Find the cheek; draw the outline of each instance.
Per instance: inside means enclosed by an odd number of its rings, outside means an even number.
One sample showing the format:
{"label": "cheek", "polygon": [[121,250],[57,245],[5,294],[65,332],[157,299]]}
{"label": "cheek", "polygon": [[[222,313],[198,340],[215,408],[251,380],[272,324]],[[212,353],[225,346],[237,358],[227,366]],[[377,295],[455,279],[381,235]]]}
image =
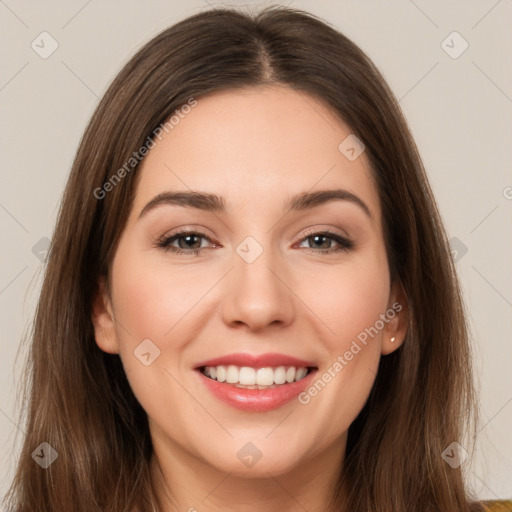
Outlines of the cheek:
{"label": "cheek", "polygon": [[[113,267],[113,299],[116,306],[116,316],[126,329],[116,329],[123,343],[130,345],[137,344],[147,337],[163,349],[172,344],[173,349],[179,347],[180,339],[185,338],[183,330],[194,325],[187,320],[201,297],[211,286],[212,276],[202,275],[201,266],[191,265],[187,268],[179,268],[169,264],[162,257],[154,258],[142,252],[124,250],[121,245],[118,253],[119,257],[115,261]],[[175,336],[179,332],[181,336]]]}
{"label": "cheek", "polygon": [[[319,422],[325,422],[329,416],[328,427],[325,433],[327,437],[339,435],[340,431],[347,429],[360,412],[369,394],[377,373],[381,354],[382,330],[385,324],[382,319],[382,314],[386,318],[390,286],[386,256],[383,249],[358,260],[357,264],[339,268],[339,271],[317,272],[314,286],[305,300],[308,304],[315,304],[312,308],[325,325],[322,332],[327,333],[322,339],[325,351],[324,357],[316,379],[299,400]],[[319,293],[322,288],[325,292]]]}
{"label": "cheek", "polygon": [[352,264],[313,269],[309,272],[302,272],[300,276],[301,284],[301,297],[304,301],[325,326],[324,330],[327,334],[325,341],[331,354],[344,352],[357,337],[375,324],[386,310],[389,298],[390,285],[386,254],[382,250],[371,253],[369,251],[365,258],[354,259]]}
{"label": "cheek", "polygon": [[173,376],[177,377],[185,370],[183,356],[186,345],[198,337],[208,315],[204,315],[205,307],[201,300],[219,279],[205,264],[173,265],[160,253],[142,251],[125,240],[120,243],[112,268],[112,295],[117,323],[116,328],[120,354],[126,375],[137,398],[149,414],[157,417],[163,404],[178,406],[191,413],[195,402],[190,402]]}
{"label": "cheek", "polygon": [[120,244],[112,269],[112,280],[114,284],[112,293],[117,323],[116,332],[119,343],[119,352],[127,378],[136,397],[150,417],[161,418],[165,424],[169,408],[177,408],[182,411],[185,418],[198,414],[196,402],[190,400],[179,384],[180,366],[180,357],[182,348],[194,335],[191,329],[196,329],[197,325],[193,320],[195,311],[194,306],[207,289],[200,279],[189,279],[194,272],[191,268],[189,272],[179,271],[161,261],[152,260],[148,255],[135,250],[131,251],[128,244],[124,245]]}

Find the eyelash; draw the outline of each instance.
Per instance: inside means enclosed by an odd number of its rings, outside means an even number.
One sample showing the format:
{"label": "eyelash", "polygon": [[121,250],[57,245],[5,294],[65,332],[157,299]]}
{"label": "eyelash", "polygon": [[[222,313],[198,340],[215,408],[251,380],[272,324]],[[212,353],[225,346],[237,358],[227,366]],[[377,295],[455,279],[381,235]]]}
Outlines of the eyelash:
{"label": "eyelash", "polygon": [[[193,254],[198,257],[204,248],[186,250],[169,245],[174,241],[189,235],[194,235],[212,242],[210,238],[201,233],[193,231],[181,231],[169,236],[163,236],[155,245],[167,252],[171,252],[177,254]],[[324,250],[316,250],[309,248],[309,251],[316,254],[326,255],[340,252],[341,251],[348,251],[352,249],[355,244],[350,239],[341,236],[328,230],[310,233],[301,239],[301,243],[306,240],[315,236],[321,236],[333,240],[339,244],[339,248]]]}

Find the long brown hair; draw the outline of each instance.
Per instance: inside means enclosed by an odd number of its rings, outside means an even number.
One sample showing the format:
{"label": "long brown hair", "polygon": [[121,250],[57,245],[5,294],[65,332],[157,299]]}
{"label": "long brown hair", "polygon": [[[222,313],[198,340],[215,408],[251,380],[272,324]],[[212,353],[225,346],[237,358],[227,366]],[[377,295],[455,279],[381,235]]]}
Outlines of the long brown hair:
{"label": "long brown hair", "polygon": [[[461,442],[475,409],[467,330],[461,294],[443,225],[416,147],[396,99],[376,67],[356,45],[327,23],[304,11],[273,6],[253,15],[230,9],[210,10],[190,17],[165,30],[143,47],[121,70],[98,105],[80,143],[63,198],[47,261],[45,276],[33,328],[25,386],[26,432],[17,470],[8,496],[10,508],[19,512],[96,511],[150,511],[156,502],[149,474],[152,447],[146,415],[131,390],[118,355],[106,354],[95,344],[90,309],[99,275],[106,276],[133,199],[137,174],[136,165],[100,199],[97,192],[178,108],[211,92],[262,85],[283,84],[321,100],[349,126],[366,147],[383,213],[384,233],[392,278],[401,282],[408,301],[410,323],[406,340],[399,349],[382,359],[370,397],[349,431],[346,456],[332,500],[333,508],[356,512],[458,512],[480,510],[481,506],[469,500],[461,467],[452,468],[440,455],[453,442]],[[45,441],[58,453],[58,459],[45,470],[33,461],[32,452]],[[349,495],[339,492],[344,481]]]}

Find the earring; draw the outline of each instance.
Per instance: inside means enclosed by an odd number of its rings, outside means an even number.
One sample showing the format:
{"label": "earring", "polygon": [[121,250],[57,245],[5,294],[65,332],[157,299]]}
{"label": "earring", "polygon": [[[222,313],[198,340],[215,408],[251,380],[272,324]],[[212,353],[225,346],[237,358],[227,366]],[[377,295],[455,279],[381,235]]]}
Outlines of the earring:
{"label": "earring", "polygon": [[390,341],[391,343],[395,342],[396,338],[394,335],[393,337],[391,337]]}

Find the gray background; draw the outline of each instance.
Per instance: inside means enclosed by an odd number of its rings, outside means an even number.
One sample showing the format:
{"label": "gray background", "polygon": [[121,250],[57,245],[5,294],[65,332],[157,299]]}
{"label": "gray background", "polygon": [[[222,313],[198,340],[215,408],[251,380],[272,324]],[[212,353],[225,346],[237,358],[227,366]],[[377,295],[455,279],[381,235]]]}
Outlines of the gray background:
{"label": "gray background", "polygon": [[[468,308],[482,412],[475,455],[462,464],[477,497],[493,499],[512,497],[512,400],[511,335],[512,281],[510,224],[512,213],[511,139],[512,85],[512,0],[454,1],[399,0],[395,1],[317,0],[292,0],[286,4],[315,13],[340,29],[371,57],[384,74],[398,98],[418,144],[452,242]],[[18,406],[15,394],[23,353],[15,360],[20,341],[33,315],[42,277],[45,238],[51,239],[57,209],[79,139],[93,110],[111,80],[134,51],[161,30],[191,14],[216,6],[244,5],[254,9],[274,2],[158,1],[112,1],[88,0],[51,2],[0,0],[1,73],[0,77],[1,153],[0,223],[2,231],[2,258],[0,268],[1,353],[0,390],[0,491],[3,495],[12,476],[17,449],[24,434],[16,424]],[[52,39],[39,35],[46,30],[59,46],[47,59],[39,54],[51,50]]]}

